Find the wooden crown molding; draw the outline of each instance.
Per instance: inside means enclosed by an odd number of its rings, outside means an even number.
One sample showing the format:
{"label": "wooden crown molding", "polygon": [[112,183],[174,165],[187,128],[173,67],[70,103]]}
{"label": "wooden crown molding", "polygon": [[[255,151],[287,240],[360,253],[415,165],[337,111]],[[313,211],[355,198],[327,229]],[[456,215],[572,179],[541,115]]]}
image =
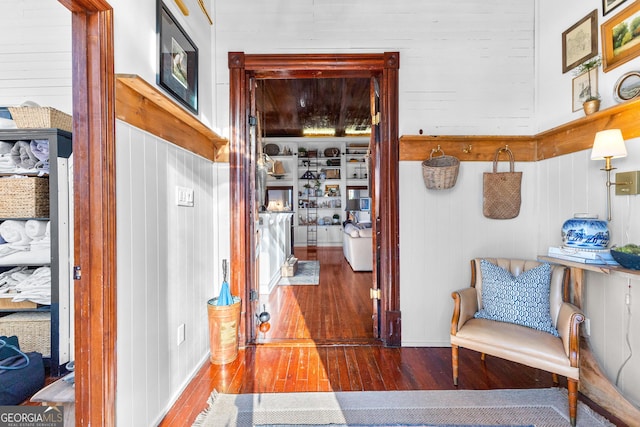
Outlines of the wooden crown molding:
{"label": "wooden crown molding", "polygon": [[478,135],[458,136],[441,135],[437,136],[407,135],[400,138],[400,161],[422,161],[429,158],[431,152],[439,146],[448,155],[455,156],[461,161],[493,161],[497,149],[508,145],[517,161],[539,161],[592,148],[595,133],[603,129],[620,128],[625,139],[640,137],[640,99],[625,102],[559,126],[533,136],[482,136]]}
{"label": "wooden crown molding", "polygon": [[198,155],[215,162],[228,162],[228,141],[215,133],[196,118],[179,106],[156,88],[148,83],[137,75],[116,74],[116,117],[136,127],[142,129]]}

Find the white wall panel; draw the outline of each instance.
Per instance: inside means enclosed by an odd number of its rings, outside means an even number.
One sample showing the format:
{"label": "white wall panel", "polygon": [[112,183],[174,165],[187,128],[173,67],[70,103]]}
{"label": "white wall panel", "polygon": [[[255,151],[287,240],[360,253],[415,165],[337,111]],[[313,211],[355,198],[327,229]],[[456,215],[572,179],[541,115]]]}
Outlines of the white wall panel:
{"label": "white wall panel", "polygon": [[[575,76],[574,71],[562,73],[562,55],[561,34],[595,9],[598,11],[598,52],[602,54],[602,46],[600,34],[600,25],[610,19],[632,3],[626,2],[606,16],[602,14],[602,1],[596,0],[567,0],[559,2],[536,0],[536,61],[537,131],[543,131],[572,120],[584,117],[584,111],[572,112],[572,81]],[[602,98],[601,109],[607,108],[616,104],[613,97],[613,92],[616,81],[626,72],[638,70],[640,66],[640,58],[636,58],[605,73],[601,66],[598,71],[598,91]]]}
{"label": "white wall panel", "polygon": [[[346,2],[342,0],[301,1],[292,0],[264,3],[245,0],[224,0],[216,2],[217,25],[215,29],[217,105],[228,105],[228,51],[242,51],[248,53],[348,53],[400,51],[400,134],[417,134],[420,128],[427,134],[532,134],[534,122],[534,5],[530,2],[493,1],[480,3],[468,0],[458,0],[450,2],[398,2],[359,0]],[[228,109],[221,108],[217,113],[218,129],[228,125]]]}
{"label": "white wall panel", "polygon": [[[544,231],[538,244],[538,253],[544,253],[549,246],[561,244],[560,229],[563,222],[578,212],[586,212],[598,214],[600,218],[606,218],[606,195],[605,186],[606,174],[600,170],[604,165],[604,161],[590,161],[590,150],[585,150],[577,153],[539,162],[540,177],[538,185],[541,208],[548,212],[539,225]],[[609,379],[614,380],[621,365],[629,354],[626,342],[628,309],[631,311],[631,320],[640,316],[640,306],[632,299],[639,294],[640,279],[615,274],[609,275],[587,272],[583,308],[587,317],[591,319],[591,344]],[[612,195],[613,218],[609,225],[612,244],[640,243],[640,196],[618,196]],[[636,403],[640,403],[640,364],[635,360],[640,351],[640,330],[632,320],[629,335],[634,356],[622,371],[619,385],[626,396]],[[627,141],[628,157],[612,161],[618,169],[613,173],[640,169],[640,139]],[[625,295],[628,291],[631,295],[631,306],[625,306]]]}
{"label": "white wall panel", "polygon": [[[158,52],[156,34],[157,0],[110,0],[109,4],[113,7],[114,15],[114,68],[116,73],[131,74],[136,74],[150,84],[157,87],[161,91],[165,91],[156,82],[158,70]],[[208,126],[213,128],[213,102],[215,90],[214,85],[213,54],[211,26],[195,1],[186,1],[190,12],[189,16],[184,16],[179,9],[174,1],[163,1],[198,49],[198,77],[199,119]],[[205,4],[209,4],[211,0],[206,0]],[[221,105],[228,106],[228,101]]]}
{"label": "white wall panel", "polygon": [[[228,210],[228,177],[221,191],[217,185],[218,177],[225,177],[213,163],[118,120],[116,132],[118,290],[118,349],[117,417],[119,425],[155,425],[175,400],[204,360],[209,351],[207,301],[219,292],[219,254],[228,252],[228,247],[222,247],[229,238],[221,231],[222,244],[217,241],[216,229],[229,230],[223,219],[217,224],[213,213]],[[176,186],[194,188],[195,207],[181,207],[176,205]],[[185,324],[186,340],[177,345],[177,329],[180,324]]]}
{"label": "white wall panel", "polygon": [[[421,162],[400,162],[400,264],[402,327],[402,344],[406,346],[449,346],[449,327],[453,304],[450,294],[454,290],[469,286],[470,279],[469,261],[475,257],[535,257],[538,237],[537,219],[536,198],[537,169],[534,163],[516,162],[515,170],[523,172],[521,213],[517,218],[509,220],[495,220],[485,218],[482,213],[482,174],[492,170],[492,162],[462,162],[456,186],[446,190],[430,190],[425,187],[422,179]],[[501,162],[500,170],[505,167],[505,162]]]}
{"label": "white wall panel", "polygon": [[70,114],[72,110],[71,70],[72,65],[71,48],[71,13],[58,2],[49,0],[24,0],[18,1],[0,0],[0,106],[8,106],[19,105],[28,100],[36,102],[40,105],[53,107]]}

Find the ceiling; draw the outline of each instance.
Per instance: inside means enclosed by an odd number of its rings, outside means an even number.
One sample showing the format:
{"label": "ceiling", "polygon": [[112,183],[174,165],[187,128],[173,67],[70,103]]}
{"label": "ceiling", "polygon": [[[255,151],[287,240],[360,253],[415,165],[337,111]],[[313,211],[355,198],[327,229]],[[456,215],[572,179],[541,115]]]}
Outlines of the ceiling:
{"label": "ceiling", "polygon": [[343,136],[361,136],[370,134],[371,113],[370,102],[370,78],[327,78],[299,79],[267,79],[257,81],[256,104],[260,119],[261,130],[263,137]]}

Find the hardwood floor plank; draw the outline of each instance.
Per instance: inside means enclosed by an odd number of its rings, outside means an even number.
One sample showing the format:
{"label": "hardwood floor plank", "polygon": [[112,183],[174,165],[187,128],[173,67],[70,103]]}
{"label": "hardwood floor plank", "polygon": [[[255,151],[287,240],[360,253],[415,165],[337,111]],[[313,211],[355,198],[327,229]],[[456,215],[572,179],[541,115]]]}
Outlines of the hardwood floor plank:
{"label": "hardwood floor plank", "polygon": [[309,358],[310,348],[306,347],[299,347],[298,350],[298,365],[295,389],[296,391],[301,392],[308,391],[309,387],[309,381],[308,383],[309,373]]}
{"label": "hardwood floor plank", "polygon": [[270,329],[267,333],[256,336],[257,343],[272,343],[284,340],[312,340],[318,342],[334,342],[358,340],[365,342],[374,342],[373,330],[372,307],[368,291],[372,283],[372,272],[354,272],[344,258],[341,247],[336,248],[319,248],[314,253],[303,248],[296,248],[295,255],[301,260],[310,259],[314,254],[320,262],[320,278],[319,285],[298,285],[276,286],[269,295],[260,295],[259,307],[265,307],[271,314]]}
{"label": "hardwood floor plank", "polygon": [[[235,393],[385,390],[454,390],[451,368],[451,348],[385,348],[372,337],[372,307],[368,292],[371,282],[371,273],[354,273],[344,259],[340,248],[320,248],[312,251],[296,248],[296,256],[301,259],[319,259],[321,263],[321,277],[319,286],[278,286],[267,298],[261,296],[260,307],[265,303],[272,316],[270,331],[258,337],[257,344],[240,351],[237,360],[226,365],[214,365],[206,362],[161,422],[160,427],[190,426],[201,411],[205,409],[211,392]],[[459,349],[459,389],[507,389],[552,387],[552,379],[549,373],[490,356],[483,363],[478,353],[465,349]],[[618,420],[581,395],[580,399],[618,425],[624,426]],[[566,379],[560,377],[560,385],[566,388]]]}

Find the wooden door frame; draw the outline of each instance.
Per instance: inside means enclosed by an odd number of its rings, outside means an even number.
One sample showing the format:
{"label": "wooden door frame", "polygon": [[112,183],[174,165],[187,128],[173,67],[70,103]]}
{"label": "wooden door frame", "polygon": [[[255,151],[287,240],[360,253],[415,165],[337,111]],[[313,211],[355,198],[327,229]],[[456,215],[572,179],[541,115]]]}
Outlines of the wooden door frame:
{"label": "wooden door frame", "polygon": [[380,339],[386,346],[401,346],[401,328],[399,266],[399,189],[398,86],[399,52],[386,52],[382,54],[319,54],[249,55],[242,52],[230,52],[228,56],[230,87],[230,137],[229,141],[230,159],[231,249],[231,287],[234,294],[241,295],[244,300],[240,342],[245,344],[250,341],[253,318],[247,303],[250,299],[250,282],[255,276],[255,248],[253,243],[254,221],[251,199],[253,195],[254,184],[252,180],[248,121],[248,83],[251,78],[318,78],[341,77],[370,77],[375,74],[380,78],[381,115],[380,122],[381,144],[377,153],[376,174],[380,178],[376,188],[378,212],[376,216],[374,242],[374,276],[381,291],[380,302]]}
{"label": "wooden door frame", "polygon": [[58,0],[72,12],[73,109],[74,265],[78,267],[80,277],[74,280],[75,374],[76,426],[115,426],[116,370],[116,244],[115,165],[115,95],[113,41],[113,10],[105,0]]}

